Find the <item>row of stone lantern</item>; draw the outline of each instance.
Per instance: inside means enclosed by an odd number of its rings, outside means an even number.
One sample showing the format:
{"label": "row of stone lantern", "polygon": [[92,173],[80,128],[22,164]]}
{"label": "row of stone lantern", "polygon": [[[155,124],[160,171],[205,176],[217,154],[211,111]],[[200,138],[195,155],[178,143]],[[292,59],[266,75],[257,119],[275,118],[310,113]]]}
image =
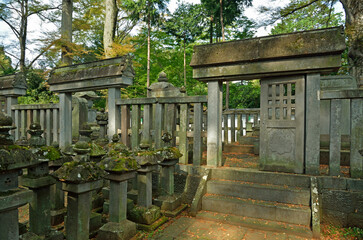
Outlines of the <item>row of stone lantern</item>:
{"label": "row of stone lantern", "polygon": [[[24,235],[22,239],[27,239],[27,236],[37,240],[37,235],[42,237],[42,239],[50,239],[52,240],[63,239],[63,234],[51,229],[50,200],[50,186],[55,183],[54,179],[49,176],[49,168],[48,163],[50,158],[58,154],[57,149],[50,147],[42,148],[45,142],[41,137],[42,131],[39,124],[32,124],[28,132],[32,137],[27,141],[23,139],[20,142],[22,146],[14,144],[8,132],[13,129],[11,117],[6,116],[0,112],[0,190],[2,193],[0,197],[0,220],[2,223],[0,226],[0,239],[19,239],[18,214],[18,208],[28,203],[30,204],[29,211],[29,218],[30,232]],[[27,168],[27,174],[21,177],[21,185],[29,188],[27,189],[19,187],[18,176],[22,174],[23,168]]]}
{"label": "row of stone lantern", "polygon": [[[151,225],[161,217],[160,209],[152,204],[151,172],[156,170],[157,163],[162,166],[163,192],[169,196],[173,195],[173,166],[177,163],[178,155],[175,149],[165,149],[154,151],[144,149],[136,154],[137,162],[133,157],[122,155],[125,151],[124,146],[118,142],[118,138],[115,136],[112,143],[107,146],[111,154],[97,164],[90,160],[90,155],[92,143],[87,143],[82,137],[89,137],[91,131],[85,128],[81,135],[81,140],[74,145],[73,151],[76,155],[73,160],[62,165],[63,161],[59,161],[60,152],[53,147],[44,147],[45,143],[41,136],[43,132],[39,124],[35,123],[31,125],[28,133],[32,136],[28,141],[24,140],[17,142],[25,147],[5,147],[13,144],[8,133],[13,128],[11,119],[4,116],[0,118],[0,128],[0,144],[4,145],[0,151],[0,175],[3,180],[0,187],[0,191],[5,192],[1,198],[13,201],[11,206],[0,205],[0,218],[11,219],[10,224],[3,224],[0,228],[1,239],[18,239],[19,235],[18,229],[14,227],[18,221],[17,208],[30,202],[30,232],[43,236],[47,239],[63,239],[63,235],[56,231],[51,231],[50,196],[50,190],[55,181],[49,175],[49,159],[57,160],[51,165],[54,171],[52,175],[60,181],[62,190],[68,192],[68,198],[66,232],[67,239],[89,239],[89,223],[91,207],[91,192],[102,187],[102,176],[110,181],[110,222],[100,229],[98,239],[102,239],[109,234],[115,235],[115,239],[128,239],[136,233],[136,225],[126,219],[127,213],[127,180],[135,176],[137,170],[139,191],[136,210],[130,212],[130,217],[141,214],[142,218],[133,218],[134,221],[141,225]],[[33,191],[24,189],[18,190],[17,178],[19,171],[23,168],[28,168],[28,174],[22,177],[22,185],[27,187]],[[59,200],[65,196],[58,192]],[[108,174],[103,171],[100,167],[101,165]],[[14,189],[17,189],[16,193],[12,194]],[[17,149],[12,152],[8,149]],[[29,144],[32,148],[26,148]]]}

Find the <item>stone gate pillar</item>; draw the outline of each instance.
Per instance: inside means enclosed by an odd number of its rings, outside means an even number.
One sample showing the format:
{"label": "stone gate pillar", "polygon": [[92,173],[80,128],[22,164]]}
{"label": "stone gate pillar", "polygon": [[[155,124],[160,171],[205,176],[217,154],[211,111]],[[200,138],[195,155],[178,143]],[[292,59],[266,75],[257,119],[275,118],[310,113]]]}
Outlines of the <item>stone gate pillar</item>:
{"label": "stone gate pillar", "polygon": [[222,82],[220,81],[212,81],[208,83],[208,106],[213,106],[208,109],[207,118],[208,118],[207,147],[207,165],[212,166],[221,166],[222,162],[222,110],[222,97],[223,99]]}

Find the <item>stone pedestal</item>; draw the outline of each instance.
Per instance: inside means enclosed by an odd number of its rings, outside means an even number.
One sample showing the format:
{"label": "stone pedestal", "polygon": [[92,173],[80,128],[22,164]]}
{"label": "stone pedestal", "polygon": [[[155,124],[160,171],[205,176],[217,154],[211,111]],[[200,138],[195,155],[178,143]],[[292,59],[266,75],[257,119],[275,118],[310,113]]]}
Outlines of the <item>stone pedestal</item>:
{"label": "stone pedestal", "polygon": [[0,239],[19,239],[18,209],[20,207],[32,201],[32,191],[18,188],[18,170],[7,172],[0,172],[0,192],[1,190],[0,199]]}
{"label": "stone pedestal", "polygon": [[[51,218],[51,225],[54,226],[64,222],[64,217],[66,213],[66,209],[64,203],[64,197],[65,199],[64,193],[62,190],[62,183],[56,180],[55,184],[51,185],[50,188],[50,194],[51,212],[50,210]],[[51,162],[50,170],[53,172],[57,170],[62,165],[55,165]]]}
{"label": "stone pedestal", "polygon": [[138,176],[137,174],[138,184],[138,194],[137,205],[149,208],[152,204],[152,171],[155,170],[156,166],[145,166],[138,170]]}
{"label": "stone pedestal", "polygon": [[51,207],[50,198],[50,186],[55,183],[55,179],[50,176],[46,175],[49,171],[48,162],[45,162],[33,168],[28,168],[28,175],[22,177],[22,185],[29,188],[33,191],[33,198],[30,203],[29,214],[29,219],[30,231],[39,235],[49,235],[51,228],[51,218],[50,211]]}
{"label": "stone pedestal", "polygon": [[63,181],[62,186],[63,191],[68,192],[67,200],[68,204],[67,209],[66,234],[66,240],[84,240],[89,239],[89,225],[91,210],[91,191],[102,187],[103,181],[101,180],[96,181],[77,184],[64,182]]}
{"label": "stone pedestal", "polygon": [[136,224],[132,222],[127,220],[127,180],[134,178],[135,174],[135,170],[131,172],[112,172],[104,178],[110,180],[110,187],[109,216],[109,223],[105,224],[100,230],[97,239],[101,240],[106,239],[124,240],[132,238],[136,233]]}
{"label": "stone pedestal", "polygon": [[161,196],[156,199],[155,201],[160,203],[162,213],[166,216],[170,217],[174,217],[179,214],[183,210],[184,210],[186,206],[183,206],[179,209],[182,203],[182,200],[180,195],[177,196],[174,192],[174,174],[175,166],[179,159],[166,159],[158,164],[161,165],[160,186],[161,184]]}

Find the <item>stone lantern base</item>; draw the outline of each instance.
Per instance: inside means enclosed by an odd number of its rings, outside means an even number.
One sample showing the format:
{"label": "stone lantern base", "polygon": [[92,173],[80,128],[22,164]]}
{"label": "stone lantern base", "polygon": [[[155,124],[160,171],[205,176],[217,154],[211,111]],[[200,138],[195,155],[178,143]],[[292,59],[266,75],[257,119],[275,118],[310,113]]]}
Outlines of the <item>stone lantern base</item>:
{"label": "stone lantern base", "polygon": [[97,239],[98,240],[102,240],[106,239],[111,240],[126,240],[131,239],[135,234],[136,236],[136,224],[126,219],[121,222],[117,223],[113,222],[110,222],[101,227],[98,232]]}

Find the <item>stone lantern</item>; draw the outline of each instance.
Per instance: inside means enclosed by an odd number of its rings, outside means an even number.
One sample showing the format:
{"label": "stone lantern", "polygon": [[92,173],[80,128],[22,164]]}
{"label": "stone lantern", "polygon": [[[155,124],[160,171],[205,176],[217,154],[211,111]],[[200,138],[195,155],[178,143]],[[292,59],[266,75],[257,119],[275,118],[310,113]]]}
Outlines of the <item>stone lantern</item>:
{"label": "stone lantern", "polygon": [[72,150],[77,154],[74,158],[74,161],[65,163],[64,165],[52,174],[57,179],[62,182],[62,190],[68,192],[67,203],[68,201],[67,211],[66,232],[67,240],[82,240],[89,239],[89,224],[91,212],[91,197],[92,191],[101,188],[103,184],[102,177],[106,174],[103,170],[93,162],[89,162],[89,155],[90,149],[88,143],[84,142],[77,142]]}
{"label": "stone lantern", "polygon": [[160,156],[157,152],[150,150],[143,149],[135,154],[135,158],[137,162],[140,167],[137,171],[138,173],[137,177],[138,183],[138,191],[137,206],[130,211],[130,219],[138,224],[138,229],[149,230],[153,230],[164,222],[164,218],[160,219],[161,215],[160,208],[156,206],[152,205],[152,172],[157,170],[157,165],[160,160]]}
{"label": "stone lantern", "polygon": [[38,163],[36,159],[30,151],[18,146],[13,145],[13,140],[10,138],[9,131],[15,129],[12,125],[12,118],[0,112],[0,194],[0,239],[19,239],[18,208],[32,201],[33,192],[23,188],[19,188],[18,179],[19,172],[23,168],[34,166]]}
{"label": "stone lantern", "polygon": [[106,132],[108,121],[108,115],[103,108],[99,114],[97,114],[96,121],[97,119],[97,124],[100,126],[99,139],[96,140],[96,142],[102,146],[105,146],[109,141],[106,137]]}
{"label": "stone lantern", "polygon": [[124,240],[132,238],[136,233],[136,224],[126,219],[127,213],[127,181],[135,177],[136,171],[138,168],[137,162],[134,158],[126,156],[121,153],[117,153],[102,160],[101,165],[109,174],[104,177],[110,181],[109,206],[109,223],[105,224],[99,231],[97,239],[120,239]]}
{"label": "stone lantern", "polygon": [[38,160],[38,164],[27,168],[27,174],[21,177],[21,181],[23,186],[27,187],[33,191],[33,198],[31,202],[30,201],[29,217],[30,232],[46,237],[46,239],[63,239],[63,234],[59,232],[51,230],[51,203],[50,199],[51,191],[51,186],[55,184],[55,180],[49,174],[49,161],[53,160],[59,156],[60,158],[60,152],[56,149],[52,147],[45,147],[45,141],[41,136],[43,132],[39,123],[32,123],[29,130],[27,131],[31,136],[29,140],[30,151],[34,154],[34,157]]}

